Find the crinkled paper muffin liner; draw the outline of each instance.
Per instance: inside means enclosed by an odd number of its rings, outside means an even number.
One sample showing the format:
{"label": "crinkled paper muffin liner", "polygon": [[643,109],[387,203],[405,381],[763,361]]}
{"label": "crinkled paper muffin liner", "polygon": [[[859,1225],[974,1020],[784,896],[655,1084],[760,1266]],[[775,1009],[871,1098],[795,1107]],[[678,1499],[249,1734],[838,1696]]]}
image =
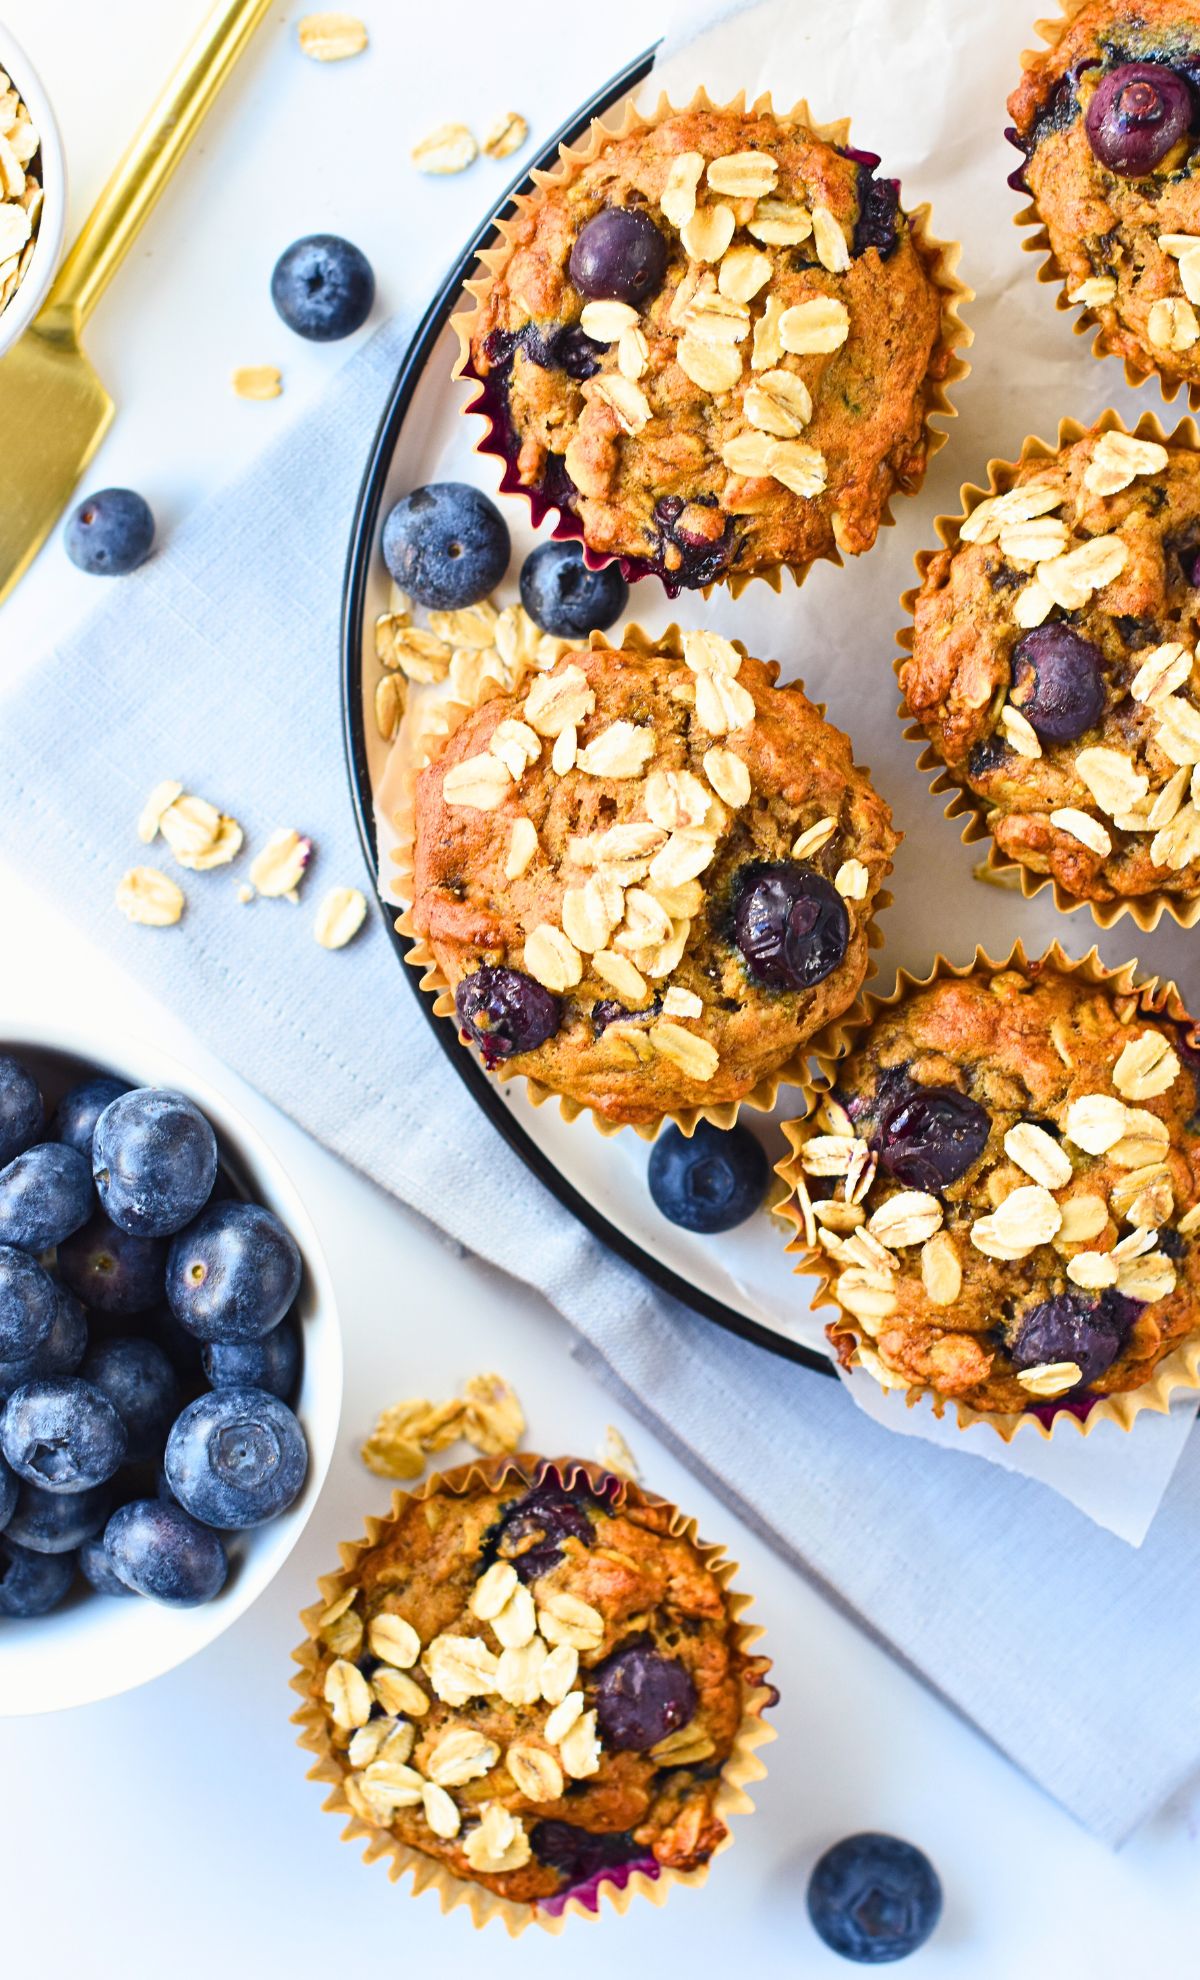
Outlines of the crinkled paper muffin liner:
{"label": "crinkled paper muffin liner", "polygon": [[[788,1188],[788,1199],[774,1212],[795,1230],[785,1249],[798,1255],[797,1273],[815,1272],[821,1282],[811,1308],[831,1307],[840,1332],[855,1337],[853,1367],[867,1366],[863,1351],[873,1356],[870,1338],[858,1319],[840,1306],[831,1290],[838,1270],[826,1253],[806,1242],[804,1216],[796,1197],[803,1123],[835,1084],[838,1066],[855,1050],[881,1012],[895,1007],[906,996],[940,981],[1017,968],[1034,976],[1045,969],[1110,989],[1115,997],[1136,997],[1139,1013],[1192,1023],[1174,982],[1140,975],[1135,960],[1109,969],[1095,948],[1073,961],[1056,941],[1041,955],[1031,959],[1019,939],[1005,958],[997,961],[979,946],[969,962],[955,966],[939,953],[927,975],[917,977],[900,968],[893,990],[884,997],[867,991],[849,1013],[826,1028],[814,1044],[813,1057],[819,1072],[806,1086],[806,1115],[783,1125],[790,1152],[775,1168]],[[960,1431],[984,1424],[1008,1444],[1026,1424],[1043,1440],[1073,1432],[1087,1437],[1099,1422],[1111,1422],[1127,1432],[1141,1412],[1167,1413],[1174,1392],[1200,1389],[1200,1325],[1157,1365],[1152,1377],[1134,1390],[1073,1404],[1050,1403],[1012,1414],[982,1411],[927,1386],[908,1388],[881,1384],[881,1392],[911,1408],[924,1396],[931,1396],[934,1415],[942,1417],[948,1404],[954,1409]]]}
{"label": "crinkled paper muffin liner", "polygon": [[[452,376],[472,380],[481,388],[462,406],[463,414],[481,416],[485,429],[475,451],[499,457],[504,466],[500,489],[527,502],[535,529],[554,512],[553,539],[583,539],[583,526],[575,516],[519,480],[504,431],[486,406],[487,393],[472,364],[471,343],[474,322],[497,275],[506,267],[515,249],[515,219],[536,203],[537,194],[570,181],[610,143],[690,111],[717,111],[738,115],[747,114],[745,91],[719,105],[700,87],[687,105],[676,109],[664,93],[651,113],[640,113],[631,98],[616,109],[614,124],[596,118],[575,146],[560,145],[559,162],[547,172],[536,168],[529,175],[536,192],[515,195],[511,212],[496,220],[496,243],[482,250],[464,292],[472,301],[450,318],[461,347]],[[948,433],[932,423],[935,416],[955,417],[949,389],[967,376],[971,365],[959,354],[973,342],[973,334],[958,312],[976,293],[957,276],[962,244],[938,240],[930,231],[931,206],[926,202],[906,213],[917,250],[929,276],[943,298],[941,330],[936,352],[947,358],[946,378],[929,383],[925,425],[928,452],[921,478],[906,493],[917,493],[932,457],[946,444]],[[816,562],[845,563],[837,549],[808,562],[732,574],[701,588],[705,597],[720,583],[735,598],[757,578],[779,592],[785,567],[801,585]],[[849,144],[850,119],[820,125],[803,98],[779,120],[801,124],[817,139],[843,148]],[[608,556],[583,547],[587,566],[597,570],[616,561],[627,582],[656,574],[643,559]],[[774,115],[772,97],[766,93],[749,105],[749,114]],[[880,516],[880,527],[894,526],[890,495]],[[663,583],[670,597],[689,588]]]}
{"label": "crinkled paper muffin liner", "polygon": [[[569,1917],[597,1919],[602,1897],[622,1916],[640,1895],[661,1907],[674,1884],[698,1887],[708,1879],[709,1863],[687,1873],[655,1864],[652,1870],[621,1865],[578,1888],[586,1894],[522,1903],[505,1899],[472,1880],[459,1877],[437,1859],[364,1822],[352,1809],[343,1789],[345,1769],[330,1741],[326,1711],[311,1693],[322,1650],[317,1632],[326,1606],[354,1585],[360,1560],[379,1544],[407,1504],[445,1495],[459,1498],[482,1486],[491,1490],[514,1478],[530,1488],[547,1463],[566,1488],[584,1478],[593,1491],[616,1507],[660,1506],[670,1503],[637,1485],[597,1464],[569,1457],[550,1460],[524,1453],[480,1461],[434,1474],[412,1491],[395,1490],[388,1516],[367,1518],[363,1539],[340,1544],[341,1568],[318,1579],[321,1600],[301,1613],[306,1639],[292,1654],[300,1670],[289,1682],[303,1701],[291,1720],[301,1728],[298,1744],[317,1757],[307,1776],[330,1786],[323,1808],[345,1819],[341,1840],[364,1844],[363,1861],[388,1860],[388,1875],[395,1883],[411,1870],[413,1896],[434,1888],[443,1912],[465,1907],[477,1929],[498,1918],[513,1938],[533,1924],[554,1935],[562,1931]],[[756,1750],[777,1736],[761,1715],[777,1698],[772,1685],[746,1688],[742,1717],[713,1807],[726,1831],[713,1856],[733,1846],[732,1818],[754,1810],[746,1787],[767,1774]],[[742,1620],[753,1599],[731,1586],[739,1568],[719,1546],[699,1540],[695,1521],[672,1506],[669,1533],[695,1546],[706,1568],[716,1577],[724,1593],[738,1651],[747,1651],[762,1638],[763,1629]]]}
{"label": "crinkled paper muffin liner", "polygon": [[[563,1119],[570,1123],[585,1114],[601,1134],[611,1137],[628,1125],[642,1140],[653,1140],[669,1120],[689,1139],[702,1119],[723,1130],[733,1126],[743,1106],[768,1114],[776,1107],[780,1086],[803,1086],[808,1076],[809,1044],[804,1044],[737,1101],[667,1110],[650,1122],[617,1122],[528,1074],[499,1069],[492,1074],[500,1083],[523,1078],[529,1102],[536,1107],[557,1098]],[[422,971],[420,987],[434,996],[434,1013],[457,1026],[453,991],[429,944],[415,931],[410,914],[414,888],[415,828],[415,777],[407,778],[405,801],[393,817],[399,838],[393,857],[397,868],[391,882],[397,894],[410,902],[395,920],[396,931],[412,939],[404,960]],[[683,658],[680,627],[673,623],[660,635],[651,635],[633,621],[621,628],[619,650],[629,650],[642,656],[664,652],[676,659]],[[474,710],[453,702],[444,709],[449,734],[434,738],[426,762],[435,760],[458,727]],[[866,930],[869,952],[883,945],[877,919],[894,898],[882,887],[873,900]],[[615,635],[592,633],[591,647],[609,647]],[[875,962],[868,956],[866,981],[876,974]],[[787,683],[781,691],[794,687],[803,692],[802,682]],[[869,777],[869,768],[855,762],[854,768]],[[813,703],[821,716],[825,718],[825,704]]]}
{"label": "crinkled paper muffin liner", "polygon": [[[1165,915],[1187,930],[1200,922],[1200,894],[1190,897],[1163,889],[1142,895],[1095,902],[1067,892],[1054,876],[1039,873],[1001,852],[991,832],[989,805],[949,768],[919,722],[913,721],[903,696],[898,709],[906,740],[918,747],[917,769],[930,778],[930,796],[951,796],[942,813],[949,820],[962,820],[961,842],[969,845],[987,842],[988,852],[977,874],[984,882],[1017,888],[1029,900],[1051,887],[1055,908],[1068,915],[1087,909],[1098,927],[1107,930],[1126,916],[1145,934],[1154,930]],[[1200,452],[1200,431],[1192,417],[1184,417],[1169,434],[1152,412],[1143,413],[1134,428],[1129,428],[1115,410],[1107,409],[1087,427],[1072,419],[1061,419],[1055,444],[1031,435],[1024,440],[1017,463],[989,459],[987,488],[968,482],[961,488],[962,514],[936,517],[934,527],[943,549],[959,545],[961,526],[980,502],[1010,489],[1021,466],[1049,460],[1090,433],[1118,432],[1169,446],[1183,446]],[[907,621],[896,636],[901,652],[893,663],[898,683],[904,666],[914,651],[915,604],[936,551],[923,550],[914,558],[919,583],[903,592],[900,602]]]}
{"label": "crinkled paper muffin liner", "polygon": [[[1036,229],[1022,244],[1024,252],[1043,256],[1037,271],[1037,282],[1060,289],[1054,306],[1059,313],[1074,312],[1073,334],[1084,336],[1095,333],[1090,353],[1098,360],[1110,356],[1122,359],[1126,384],[1135,390],[1156,379],[1165,400],[1171,403],[1187,384],[1189,409],[1200,410],[1200,382],[1188,382],[1181,377],[1165,375],[1157,366],[1126,354],[1114,345],[1100,311],[1070,301],[1068,291],[1069,277],[1058,262],[1036,200],[1030,194],[1030,203],[1013,216],[1013,224],[1019,229]],[[1078,15],[1092,0],[1060,0],[1061,14],[1035,21],[1032,28],[1050,50],[1057,48]],[[1047,51],[1026,49],[1021,56],[1022,67],[1027,70]]]}

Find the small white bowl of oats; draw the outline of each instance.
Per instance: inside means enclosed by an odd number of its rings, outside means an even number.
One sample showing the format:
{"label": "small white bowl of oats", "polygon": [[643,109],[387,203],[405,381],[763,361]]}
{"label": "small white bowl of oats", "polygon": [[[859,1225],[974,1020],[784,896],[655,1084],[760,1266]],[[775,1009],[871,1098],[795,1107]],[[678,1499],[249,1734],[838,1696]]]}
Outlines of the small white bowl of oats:
{"label": "small white bowl of oats", "polygon": [[65,161],[59,132],[47,95],[28,57],[7,29],[0,22],[0,357],[9,349],[36,315],[51,285],[61,253],[66,213]]}

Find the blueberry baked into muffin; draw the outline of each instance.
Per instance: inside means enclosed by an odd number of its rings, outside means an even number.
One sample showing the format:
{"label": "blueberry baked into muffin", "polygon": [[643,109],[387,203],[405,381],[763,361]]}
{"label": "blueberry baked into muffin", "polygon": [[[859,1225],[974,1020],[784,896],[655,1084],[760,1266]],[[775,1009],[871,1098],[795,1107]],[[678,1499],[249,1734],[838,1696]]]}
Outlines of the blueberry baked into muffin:
{"label": "blueberry baked into muffin", "polygon": [[551,508],[597,558],[620,558],[626,577],[656,573],[671,592],[871,548],[893,492],[919,486],[931,444],[926,414],[945,407],[941,384],[958,370],[952,343],[965,340],[952,308],[961,291],[943,265],[944,253],[900,207],[897,182],[874,175],[879,159],[845,145],[846,125],[818,134],[799,112],[787,117],[704,104],[607,138],[587,162],[567,167],[518,204],[485,281],[472,285],[479,307],[456,321],[464,344],[462,369],[482,387],[472,406],[489,419],[488,450],[506,459],[505,488],[530,495],[536,521]]}
{"label": "blueberry baked into muffin", "polygon": [[652,647],[608,649],[602,638],[472,712],[416,783],[411,913],[399,925],[414,933],[454,998],[446,1011],[492,1071],[525,1076],[608,1124],[648,1127],[748,1099],[769,1107],[779,1075],[795,1065],[810,1035],[851,1003],[866,973],[871,915],[897,843],[888,808],[853,761],[849,739],[826,722],[798,685],[776,687],[777,671],[711,631],[671,632]]}
{"label": "blueberry baked into muffin", "polygon": [[1200,456],[1192,446],[1128,435],[1115,423],[1002,471],[999,490],[974,506],[948,546],[917,561],[923,580],[913,599],[912,654],[898,670],[905,701],[950,775],[977,804],[1001,854],[1036,875],[1048,875],[1075,900],[1148,906],[1164,896],[1178,914],[1200,895],[1200,812],[1195,801],[1200,748]]}
{"label": "blueberry baked into muffin", "polygon": [[787,1167],[807,1268],[820,1256],[841,1315],[826,1329],[844,1365],[867,1368],[886,1387],[928,1390],[987,1414],[1013,1414],[1061,1402],[1085,1411],[1097,1399],[1136,1390],[1200,1323],[1200,1142],[1195,1035],[1174,991],[1133,990],[1130,972],[1102,983],[1052,957],[1028,963],[1019,952],[1003,967],[978,959],[970,972],[904,988],[856,1031],[819,1113],[788,1128],[795,1154]]}
{"label": "blueberry baked into muffin", "polygon": [[573,1895],[594,1909],[599,1884],[700,1869],[727,1837],[723,1772],[738,1746],[763,1738],[758,1716],[776,1694],[764,1683],[768,1662],[747,1648],[757,1634],[737,1621],[743,1602],[728,1591],[729,1568],[669,1506],[597,1467],[526,1460],[442,1475],[416,1497],[402,1497],[328,1588],[338,1593],[306,1616],[312,1640],[299,1654],[307,1744],[331,1757],[344,1799],[363,1823],[506,1900],[555,1913]]}
{"label": "blueberry baked into muffin", "polygon": [[1034,200],[1023,220],[1040,220],[1069,301],[1082,305],[1101,331],[1097,348],[1126,358],[1136,376],[1157,372],[1168,386],[1200,383],[1200,4],[1192,0],[1078,0],[1054,46],[1032,57],[1008,105],[1015,127],[1009,134],[1026,159],[1010,182]]}

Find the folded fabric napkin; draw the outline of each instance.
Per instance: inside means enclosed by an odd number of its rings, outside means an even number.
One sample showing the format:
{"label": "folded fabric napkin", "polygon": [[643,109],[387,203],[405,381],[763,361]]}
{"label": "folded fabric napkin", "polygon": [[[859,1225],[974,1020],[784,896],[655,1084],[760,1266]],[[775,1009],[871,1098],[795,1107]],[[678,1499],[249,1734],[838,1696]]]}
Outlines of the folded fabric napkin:
{"label": "folded fabric napkin", "polygon": [[[113,590],[90,623],[47,656],[0,710],[0,799],[5,857],[28,879],[57,895],[82,931],[151,983],[235,1067],[331,1148],[470,1247],[544,1292],[581,1334],[584,1353],[728,1500],[1091,1828],[1116,1842],[1200,1763],[1189,1663],[1177,1650],[1200,1634],[1200,1589],[1191,1565],[1200,1507],[1200,1451],[1193,1440],[1144,1546],[1136,1553],[1043,1487],[968,1457],[894,1436],[859,1413],[837,1384],[764,1355],[658,1295],[544,1193],[468,1099],[404,984],[378,917],[345,952],[321,951],[307,927],[321,888],[363,879],[338,742],[337,617],[344,546],[365,449],[411,326],[391,323],[345,368],[324,400],[225,494],[192,514],[145,569]],[[131,825],[151,783],[171,773],[234,810],[255,844],[284,822],[309,830],[319,847],[303,905],[238,903],[229,873],[190,878],[184,924],[164,934],[131,927],[112,911],[113,883],[136,851]],[[996,1675],[1021,1671],[1020,1710]],[[1154,1685],[1127,1683],[1132,1654]]]}

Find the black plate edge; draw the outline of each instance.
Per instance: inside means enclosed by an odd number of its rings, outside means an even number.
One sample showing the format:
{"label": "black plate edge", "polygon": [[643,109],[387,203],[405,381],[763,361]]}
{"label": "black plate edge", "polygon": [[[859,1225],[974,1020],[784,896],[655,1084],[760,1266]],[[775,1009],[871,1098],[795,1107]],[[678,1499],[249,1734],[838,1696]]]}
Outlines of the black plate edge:
{"label": "black plate edge", "polygon": [[448,1024],[434,1014],[432,999],[420,991],[418,976],[405,959],[405,940],[396,933],[392,915],[378,897],[378,863],[360,681],[361,629],[372,546],[389,465],[413,396],[431,352],[457,302],[470,270],[512,197],[526,184],[531,169],[551,167],[561,144],[577,141],[594,117],[602,115],[651,71],[654,46],[631,61],[557,131],[530,166],[523,167],[454,263],[421,320],[399,368],[366,464],[352,523],[343,588],[341,630],[343,741],[356,825],[370,880],[370,898],[381,909],[390,942],[437,1042],[485,1115],[530,1171],[597,1238],[659,1288],[696,1313],[773,1354],[832,1378],[835,1370],[825,1357],[800,1343],[791,1342],[690,1283],[628,1237],[565,1178],[510,1113],[501,1089],[461,1045]]}

